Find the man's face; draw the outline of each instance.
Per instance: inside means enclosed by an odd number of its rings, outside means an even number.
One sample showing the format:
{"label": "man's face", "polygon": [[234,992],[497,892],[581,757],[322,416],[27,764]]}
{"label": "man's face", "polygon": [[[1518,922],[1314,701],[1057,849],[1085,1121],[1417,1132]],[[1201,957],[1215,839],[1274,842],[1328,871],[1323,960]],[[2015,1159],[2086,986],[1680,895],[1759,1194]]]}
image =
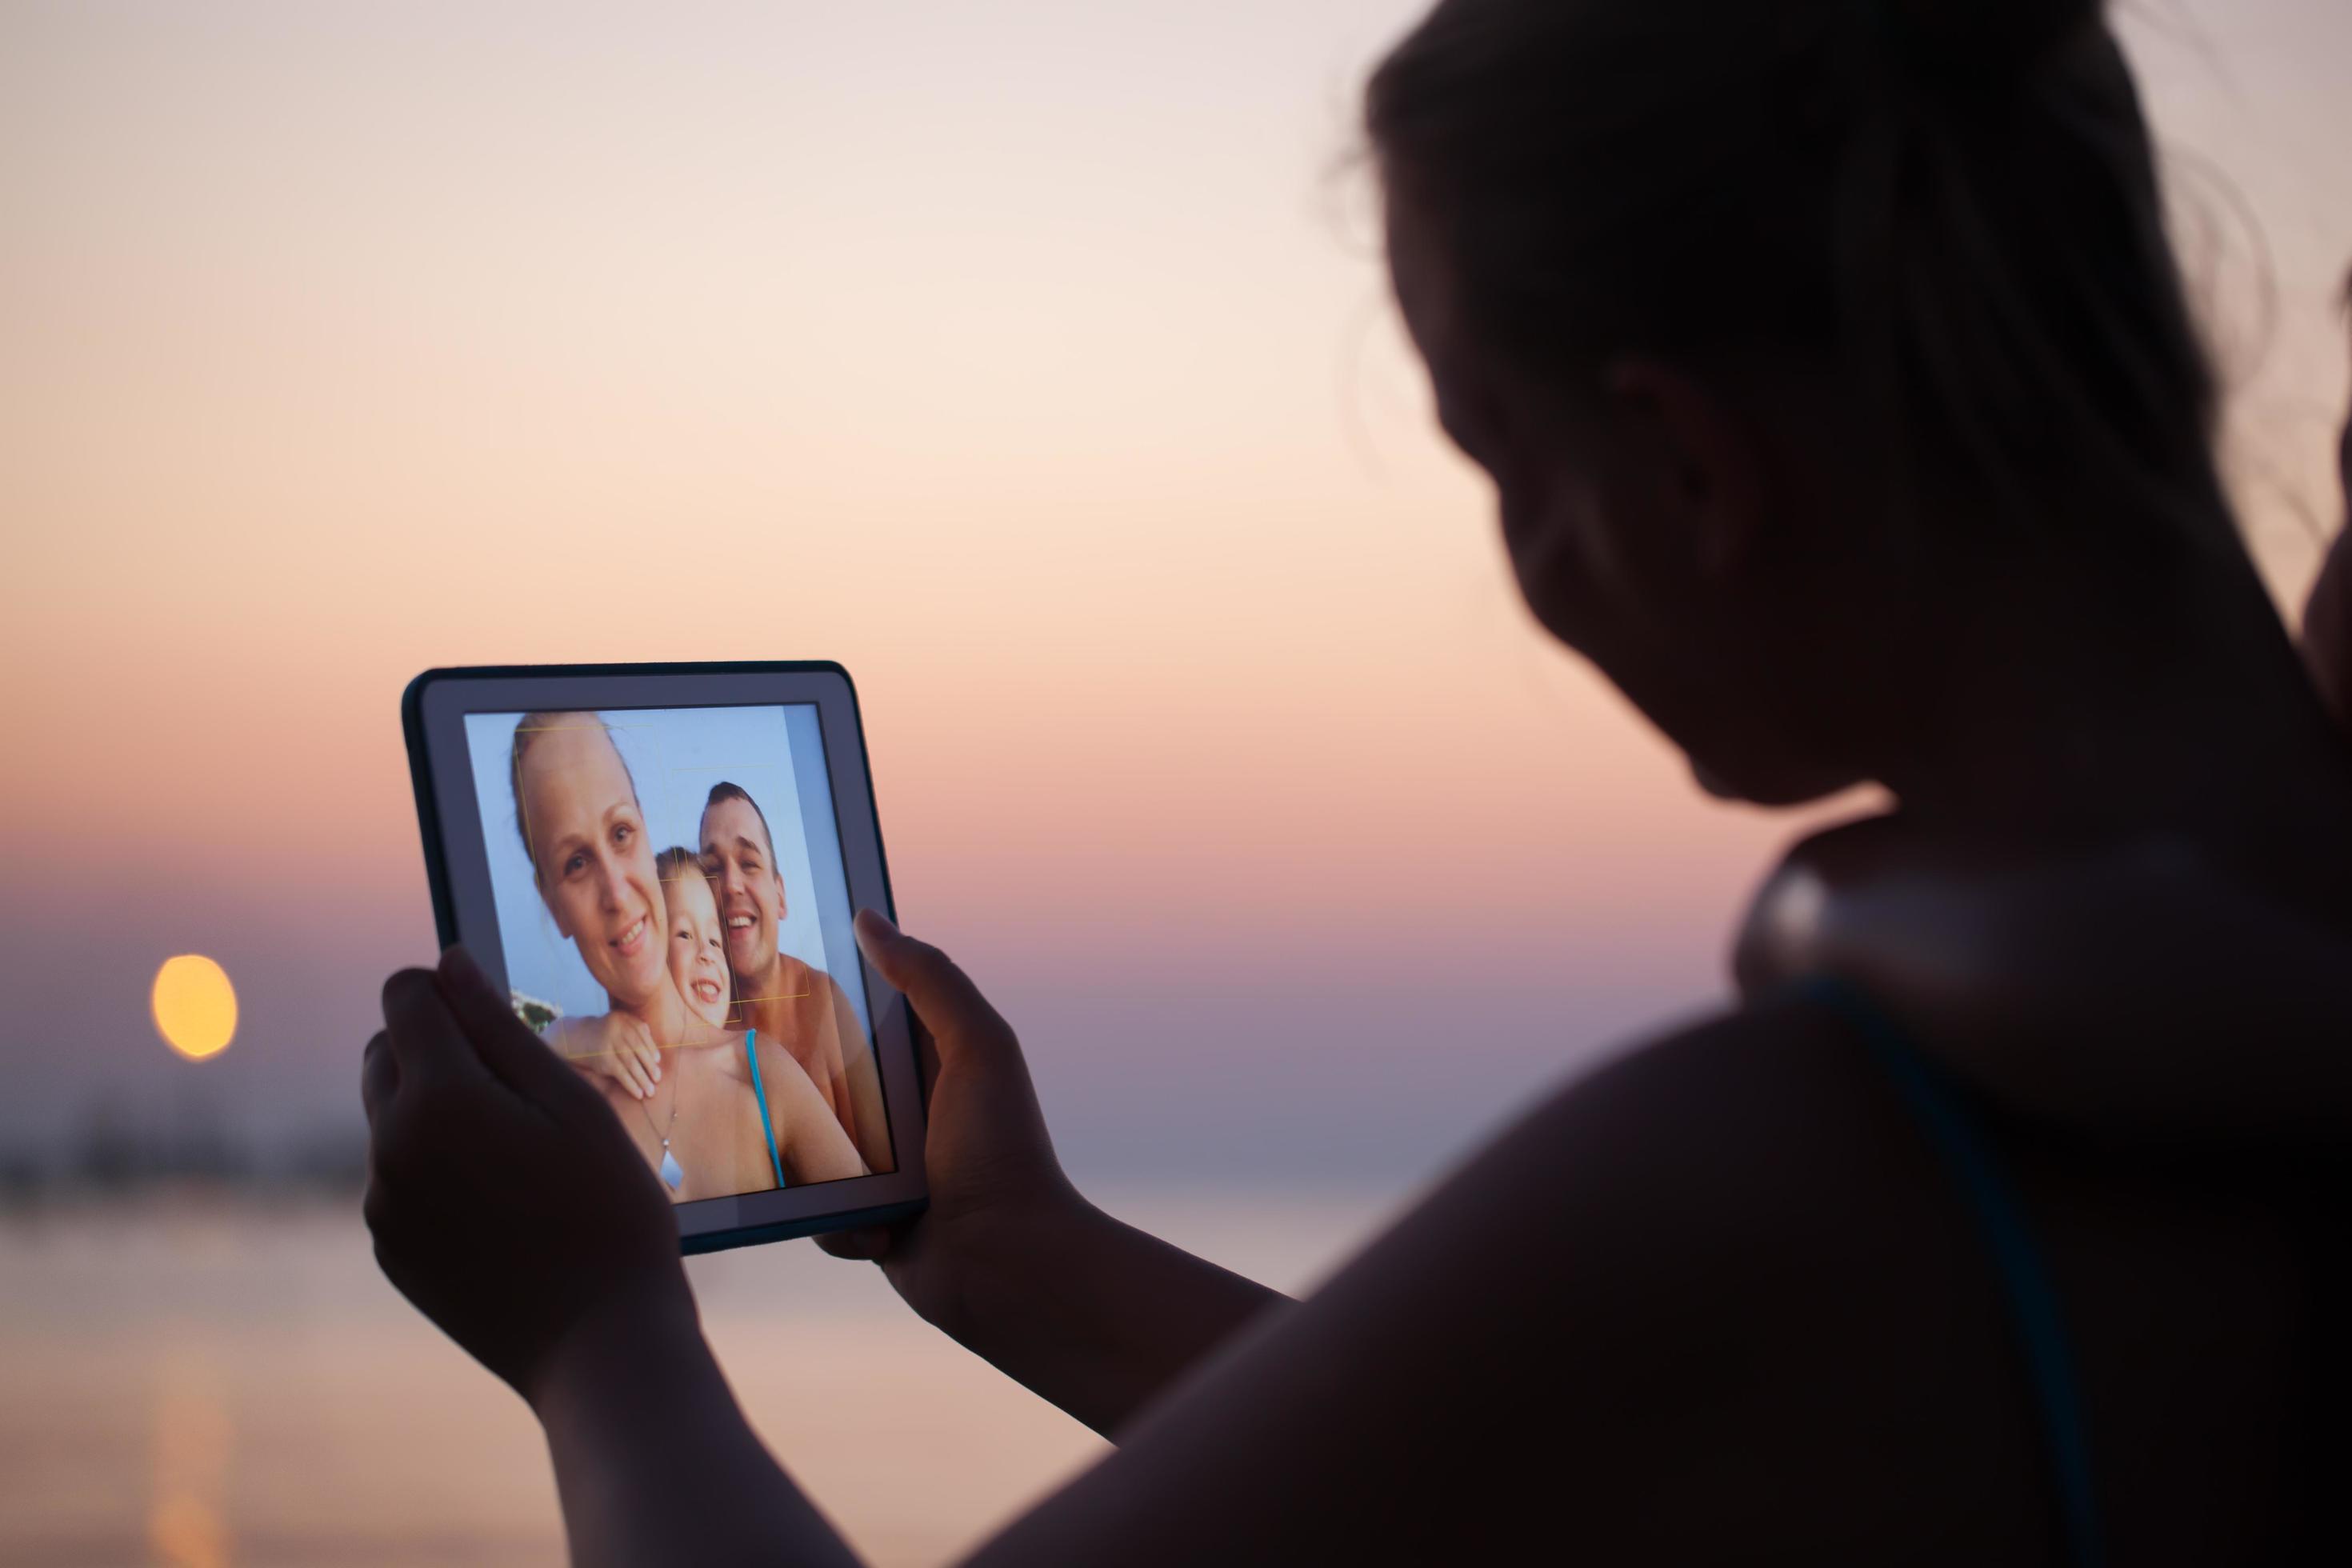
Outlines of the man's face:
{"label": "man's face", "polygon": [[726,799],[706,807],[700,824],[700,850],[705,867],[714,882],[729,965],[739,983],[754,983],[766,975],[776,959],[778,926],[785,912],[785,894],[768,837],[758,813],[748,800]]}

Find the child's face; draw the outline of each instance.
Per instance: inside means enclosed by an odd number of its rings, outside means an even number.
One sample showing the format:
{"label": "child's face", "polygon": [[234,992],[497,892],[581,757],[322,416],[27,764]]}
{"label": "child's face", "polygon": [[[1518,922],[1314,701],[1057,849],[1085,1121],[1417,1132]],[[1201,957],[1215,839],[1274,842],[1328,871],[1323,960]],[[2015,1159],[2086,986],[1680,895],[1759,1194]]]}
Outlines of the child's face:
{"label": "child's face", "polygon": [[689,874],[665,884],[668,932],[668,971],[691,1012],[709,1024],[723,1027],[727,1021],[730,1000],[730,977],[715,900],[704,877]]}

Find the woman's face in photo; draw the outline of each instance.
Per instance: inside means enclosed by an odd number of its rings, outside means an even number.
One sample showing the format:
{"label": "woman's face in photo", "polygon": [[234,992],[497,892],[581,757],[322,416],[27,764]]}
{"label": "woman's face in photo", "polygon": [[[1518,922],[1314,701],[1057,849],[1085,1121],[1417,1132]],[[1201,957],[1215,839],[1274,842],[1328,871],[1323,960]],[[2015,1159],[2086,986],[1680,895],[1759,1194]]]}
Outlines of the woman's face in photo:
{"label": "woman's face in photo", "polygon": [[719,1028],[727,1026],[730,996],[730,976],[716,901],[708,880],[697,873],[665,883],[668,931],[667,948],[670,976],[693,1015]]}
{"label": "woman's face in photo", "polygon": [[590,973],[617,1005],[643,1005],[666,984],[666,910],[639,804],[625,767],[602,724],[584,719],[541,733],[524,753],[520,801],[541,894],[562,935],[572,941]]}

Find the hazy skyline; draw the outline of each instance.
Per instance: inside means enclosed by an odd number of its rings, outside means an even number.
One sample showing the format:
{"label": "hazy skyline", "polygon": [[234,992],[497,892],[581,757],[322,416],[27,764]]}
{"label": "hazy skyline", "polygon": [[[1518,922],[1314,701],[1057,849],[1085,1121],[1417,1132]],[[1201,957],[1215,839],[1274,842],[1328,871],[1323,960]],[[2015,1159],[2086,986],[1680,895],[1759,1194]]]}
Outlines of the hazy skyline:
{"label": "hazy skyline", "polygon": [[[469,662],[803,657],[839,658],[858,680],[903,919],[964,958],[1028,1038],[1055,1125],[1079,1167],[1422,1169],[1540,1079],[1720,989],[1720,952],[1738,901],[1797,821],[1709,805],[1622,703],[1527,624],[1499,555],[1484,485],[1441,444],[1384,294],[1363,175],[1345,169],[1361,70],[1421,5],[1380,1],[625,7],[284,4],[12,5],[0,20],[0,508],[18,558],[0,584],[12,742],[0,816],[0,989],[11,999],[0,1138],[70,1134],[103,1093],[162,1110],[190,1102],[265,1133],[356,1118],[355,1065],[383,973],[433,949],[395,701],[419,668]],[[2132,33],[2164,138],[2208,214],[2241,195],[2267,246],[2278,313],[2264,346],[2245,239],[2183,222],[2193,272],[2219,296],[2223,363],[2242,372],[2232,447],[2254,542],[2283,594],[2308,578],[2345,368],[2332,299],[2352,252],[2352,120],[2336,79],[2352,52],[2352,8],[2319,0],[2146,6]],[[212,1063],[173,1059],[146,1017],[155,965],[183,951],[219,958],[240,988],[240,1038]]]}

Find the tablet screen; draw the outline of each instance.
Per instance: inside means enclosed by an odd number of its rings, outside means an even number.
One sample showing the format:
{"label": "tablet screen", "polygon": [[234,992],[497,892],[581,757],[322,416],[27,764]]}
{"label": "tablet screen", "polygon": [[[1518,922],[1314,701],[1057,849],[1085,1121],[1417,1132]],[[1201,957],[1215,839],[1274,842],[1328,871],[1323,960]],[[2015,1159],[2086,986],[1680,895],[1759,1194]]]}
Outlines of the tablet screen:
{"label": "tablet screen", "polygon": [[685,1203],[895,1170],[817,708],[814,704],[466,715],[466,738],[508,979],[517,1014],[608,1100],[675,1203]]}

